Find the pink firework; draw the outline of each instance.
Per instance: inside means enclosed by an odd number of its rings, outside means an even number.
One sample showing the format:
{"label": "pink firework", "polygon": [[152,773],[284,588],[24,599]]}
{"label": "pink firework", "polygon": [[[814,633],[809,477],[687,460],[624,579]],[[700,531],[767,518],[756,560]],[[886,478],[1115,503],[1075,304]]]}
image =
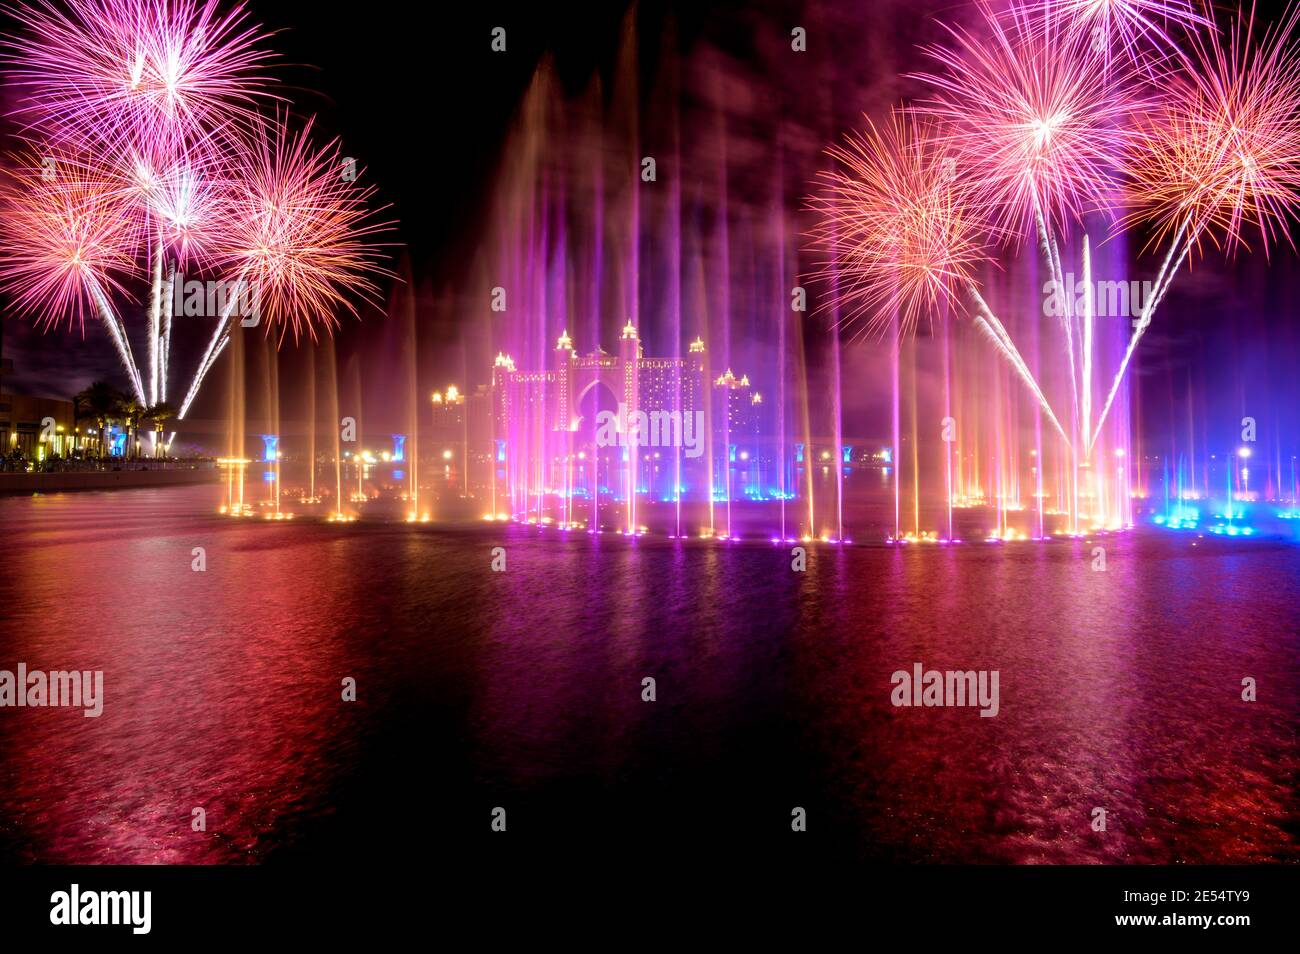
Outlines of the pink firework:
{"label": "pink firework", "polygon": [[1300,52],[1293,40],[1300,17],[1300,9],[1294,9],[1255,43],[1253,16],[1240,15],[1225,38],[1216,31],[1195,39],[1189,67],[1169,74],[1158,107],[1140,123],[1128,153],[1127,199],[1133,210],[1124,223],[1149,223],[1155,227],[1155,242],[1175,234],[1197,244],[1204,235],[1230,252],[1246,243],[1247,226],[1254,226],[1266,251],[1280,236],[1290,243],[1288,221],[1300,204]]}
{"label": "pink firework", "polygon": [[257,73],[271,56],[258,47],[265,34],[248,25],[241,5],[221,15],[214,0],[65,0],[60,7],[49,0],[38,0],[30,6],[13,7],[9,12],[23,29],[8,45],[5,58],[11,82],[20,92],[19,117],[48,136],[94,145],[164,141],[219,126],[223,121],[251,119],[257,97],[265,94],[266,78]]}
{"label": "pink firework", "polygon": [[1039,0],[1026,8],[1048,19],[1055,18],[1064,22],[1070,31],[1085,34],[1091,47],[1108,51],[1116,48],[1137,65],[1144,62],[1143,43],[1164,50],[1173,49],[1176,41],[1166,32],[1173,27],[1192,30],[1213,24],[1200,14],[1191,0]]}
{"label": "pink firework", "polygon": [[204,260],[213,254],[219,246],[228,199],[224,183],[218,174],[201,162],[186,158],[173,164],[164,171],[161,186],[151,204],[150,210],[158,226],[162,244],[181,265],[192,260]]}
{"label": "pink firework", "polygon": [[943,301],[961,304],[957,292],[971,283],[978,267],[989,260],[983,248],[988,226],[971,212],[969,187],[963,185],[948,146],[934,138],[931,125],[900,109],[881,130],[869,122],[866,132],[849,135],[843,145],[828,150],[838,168],[821,174],[824,190],[810,202],[823,219],[813,235],[818,245],[832,254],[822,275],[837,283],[842,325],[850,325],[866,317],[865,334],[887,331],[897,314],[902,334],[913,334],[922,316],[931,316]]}
{"label": "pink firework", "polygon": [[277,123],[232,168],[229,220],[223,242],[230,271],[249,284],[268,329],[279,324],[282,338],[290,327],[296,340],[304,329],[314,338],[316,326],[336,327],[339,309],[357,314],[353,298],[373,299],[378,290],[371,276],[388,273],[381,265],[383,247],[372,239],[391,225],[374,222],[366,204],[374,189],[356,183],[356,169],[344,163],[336,141],[316,150],[309,142],[310,124],[300,134],[292,135],[282,123]]}
{"label": "pink firework", "polygon": [[211,262],[219,251],[221,233],[228,225],[230,181],[220,153],[205,143],[182,150],[133,150],[122,155],[112,164],[112,173],[118,181],[135,220],[141,249],[151,247],[171,256],[178,264]]}
{"label": "pink firework", "polygon": [[1114,158],[1137,104],[1132,94],[1129,68],[1106,70],[1103,56],[1086,37],[1015,6],[1004,18],[981,2],[986,36],[947,26],[956,45],[925,49],[943,68],[938,74],[919,74],[936,92],[918,106],[918,111],[937,120],[954,151],[962,176],[971,178],[980,198],[1009,236],[1024,237],[1042,217],[1039,228],[1064,229],[1086,211],[1107,206],[1104,198],[1116,174]]}
{"label": "pink firework", "polygon": [[113,275],[133,265],[129,215],[112,183],[76,155],[67,152],[22,157],[5,178],[0,195],[0,234],[4,235],[0,257],[0,284],[11,296],[18,314],[35,316],[49,326],[66,318],[69,322],[84,323],[87,307],[98,308],[96,299],[122,288]]}

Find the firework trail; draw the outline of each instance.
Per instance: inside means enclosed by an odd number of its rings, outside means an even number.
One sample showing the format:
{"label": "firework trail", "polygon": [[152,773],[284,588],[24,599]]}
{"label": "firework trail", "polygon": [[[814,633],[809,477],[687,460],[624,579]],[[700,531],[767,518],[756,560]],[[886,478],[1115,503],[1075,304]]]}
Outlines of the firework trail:
{"label": "firework trail", "polygon": [[1035,378],[1020,354],[1010,335],[981,296],[973,282],[967,290],[978,308],[974,316],[976,326],[983,332],[1006,359],[1032,393],[1050,422],[1060,435],[1067,446],[1072,446],[1072,441],[1061,425]]}
{"label": "firework trail", "polygon": [[[39,0],[8,9],[20,31],[0,44],[0,61],[17,96],[16,117],[32,157],[58,156],[58,169],[78,169],[76,182],[64,176],[54,188],[21,172],[6,185],[2,230],[9,240],[0,255],[0,283],[15,295],[19,312],[40,315],[46,323],[95,313],[103,321],[143,405],[167,399],[174,283],[186,267],[208,274],[234,272],[236,286],[254,290],[266,325],[313,334],[317,323],[332,331],[338,310],[357,312],[349,296],[374,297],[379,255],[369,237],[384,227],[371,223],[364,208],[374,189],[357,186],[339,160],[337,142],[315,150],[308,142],[311,123],[296,137],[259,109],[274,99],[264,70],[274,56],[263,48],[269,34],[250,23],[242,3],[222,12],[217,0]],[[145,375],[134,361],[125,325],[113,310],[113,296],[131,297],[118,278],[125,273],[144,277],[150,291],[143,298],[148,340]],[[233,313],[226,306],[183,405],[186,411],[228,338]]]}
{"label": "firework trail", "polygon": [[978,265],[991,261],[985,250],[985,238],[997,229],[975,213],[977,193],[969,181],[958,178],[948,145],[932,135],[933,124],[900,109],[883,129],[869,122],[865,133],[849,135],[844,145],[827,150],[839,167],[820,176],[826,189],[809,202],[823,217],[813,236],[818,246],[832,252],[827,273],[838,281],[837,305],[845,325],[866,317],[865,334],[882,333],[893,326],[898,337],[914,334],[922,316],[930,316],[941,303],[951,303],[963,310],[963,292],[975,303],[972,320],[1026,384],[1063,438],[1068,438],[1008,332],[979,293],[973,276]]}
{"label": "firework trail", "polygon": [[115,275],[133,266],[131,238],[125,207],[109,181],[77,153],[63,152],[21,156],[0,185],[0,233],[3,237],[3,249],[0,253],[0,286],[12,296],[17,314],[35,316],[47,327],[63,320],[83,326],[88,310],[104,323],[142,402],[143,390],[125,333],[107,298],[107,290],[124,291]]}
{"label": "firework trail", "polygon": [[1083,439],[1077,434],[1081,404],[1073,300],[1067,292],[1057,237],[1089,211],[1105,210],[1118,173],[1114,155],[1135,112],[1141,108],[1135,62],[1111,63],[1107,44],[1098,44],[1071,18],[1058,16],[1051,4],[1033,8],[1015,5],[1001,15],[981,1],[982,33],[947,26],[951,44],[926,47],[924,52],[937,64],[937,72],[915,74],[933,90],[916,109],[938,123],[941,136],[957,155],[963,171],[973,182],[973,201],[990,211],[1006,239],[1019,242],[1034,232],[1054,287],[1068,363],[1072,434],[1067,442],[1077,454]]}
{"label": "firework trail", "polygon": [[[1092,400],[1094,307],[1089,237],[1084,235],[1082,249],[1084,293],[1084,309],[1083,322],[1081,399],[1082,433],[1086,437],[1090,432]],[[1087,445],[1087,449],[1091,449],[1091,440]]]}
{"label": "firework trail", "polygon": [[1095,442],[1121,384],[1133,354],[1179,268],[1206,236],[1229,256],[1248,244],[1247,231],[1257,232],[1266,255],[1279,238],[1292,242],[1286,222],[1300,204],[1300,52],[1292,41],[1300,18],[1300,8],[1294,8],[1255,44],[1253,13],[1239,15],[1224,39],[1217,31],[1195,37],[1188,67],[1169,72],[1159,106],[1140,120],[1127,156],[1127,193],[1133,209],[1122,223],[1153,225],[1155,243],[1172,236],[1152,293],[1136,325],[1089,443]]}
{"label": "firework trail", "polygon": [[304,331],[315,340],[317,324],[330,330],[338,324],[338,309],[357,314],[354,298],[374,300],[378,291],[372,276],[391,273],[381,266],[382,252],[372,237],[391,228],[391,223],[375,221],[367,204],[375,189],[358,185],[345,172],[337,140],[317,149],[310,142],[311,122],[296,135],[280,120],[256,146],[240,157],[230,177],[226,227],[222,236],[220,254],[237,293],[230,296],[178,415],[183,418],[209,369],[224,348],[234,323],[234,309],[245,289],[251,295],[257,318],[268,329],[279,326],[281,340],[291,328],[296,341]]}

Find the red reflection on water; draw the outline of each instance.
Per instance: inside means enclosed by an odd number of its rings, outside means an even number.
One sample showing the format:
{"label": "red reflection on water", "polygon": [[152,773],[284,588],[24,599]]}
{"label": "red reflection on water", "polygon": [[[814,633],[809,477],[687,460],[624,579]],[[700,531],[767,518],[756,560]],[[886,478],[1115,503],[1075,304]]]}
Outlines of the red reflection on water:
{"label": "red reflection on water", "polygon": [[[809,546],[807,572],[792,572],[789,546],[558,534],[530,528],[238,522],[211,516],[211,488],[0,499],[1,667],[103,669],[106,699],[101,719],[62,709],[1,710],[0,852],[50,862],[240,862],[371,833],[411,836],[401,806],[441,796],[478,818],[500,796],[543,829],[605,813],[586,835],[597,840],[655,825],[689,838],[715,833],[720,805],[739,836],[793,804],[805,804],[835,850],[876,860],[958,862],[1245,862],[1300,859],[1295,836],[1300,617],[1300,549],[1279,544],[1140,533],[1107,539],[1108,571],[1091,571],[1090,541],[927,548]],[[981,719],[975,709],[893,708],[890,675],[919,661],[927,668],[1000,671],[1000,714]],[[490,548],[506,544],[508,572],[490,572]],[[1240,701],[1243,676],[1259,681],[1259,702]],[[357,678],[359,702],[341,702],[340,680]],[[191,571],[192,547],[206,547],[207,573]],[[191,831],[191,808],[206,808],[207,832]],[[1108,831],[1091,831],[1092,808],[1107,809]],[[645,678],[656,679],[656,702],[642,701]],[[429,766],[427,788],[407,767]]]}

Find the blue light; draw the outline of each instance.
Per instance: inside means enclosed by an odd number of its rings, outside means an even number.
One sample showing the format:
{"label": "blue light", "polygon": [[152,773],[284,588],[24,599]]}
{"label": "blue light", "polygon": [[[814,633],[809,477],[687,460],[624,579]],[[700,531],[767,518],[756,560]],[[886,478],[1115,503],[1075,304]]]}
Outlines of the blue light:
{"label": "blue light", "polygon": [[407,435],[399,434],[392,435],[393,447],[391,458],[393,462],[404,462],[404,447]]}
{"label": "blue light", "polygon": [[1152,518],[1154,523],[1170,529],[1197,529],[1201,516],[1199,508],[1182,504],[1175,504],[1170,506],[1166,514],[1157,514]]}
{"label": "blue light", "polygon": [[1233,524],[1217,524],[1209,528],[1211,532],[1217,535],[1226,535],[1232,537],[1253,535],[1254,528],[1247,526],[1240,526]]}

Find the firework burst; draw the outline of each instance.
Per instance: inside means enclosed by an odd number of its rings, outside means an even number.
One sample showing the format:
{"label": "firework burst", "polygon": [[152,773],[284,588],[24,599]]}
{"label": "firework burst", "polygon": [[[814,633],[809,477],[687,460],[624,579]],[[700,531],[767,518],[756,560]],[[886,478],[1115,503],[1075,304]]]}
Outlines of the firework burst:
{"label": "firework burst", "polygon": [[[266,37],[237,2],[223,13],[215,0],[38,0],[8,9],[21,33],[5,40],[0,60],[17,95],[17,116],[24,124],[21,137],[36,158],[36,176],[19,171],[6,187],[3,226],[8,245],[0,260],[0,279],[14,296],[20,313],[41,315],[47,324],[65,317],[83,321],[88,304],[99,314],[126,366],[141,404],[167,400],[174,283],[186,267],[224,276],[244,294],[253,293],[262,321],[298,336],[337,324],[336,309],[356,313],[355,298],[375,297],[380,254],[370,238],[385,226],[373,223],[365,206],[374,190],[356,185],[342,167],[336,142],[317,150],[309,142],[310,126],[296,137],[258,110],[272,97],[260,72],[273,56],[261,48]],[[134,363],[127,330],[110,301],[115,294],[129,295],[115,276],[126,270],[147,276],[147,376]],[[229,337],[231,313],[225,309],[184,400],[183,415]],[[50,155],[77,174],[49,183],[43,176]]]}
{"label": "firework burst", "polygon": [[1166,31],[1178,26],[1189,31],[1213,24],[1198,12],[1191,0],[1041,0],[1027,5],[1026,9],[1043,16],[1045,20],[1054,18],[1063,23],[1070,32],[1085,34],[1091,47],[1104,52],[1108,57],[1111,50],[1118,49],[1133,65],[1146,66],[1150,61],[1145,46],[1166,50],[1175,49],[1175,42]]}
{"label": "firework burst", "polygon": [[1300,203],[1300,55],[1293,41],[1300,10],[1293,7],[1280,23],[1266,31],[1258,45],[1254,41],[1253,15],[1238,15],[1225,41],[1216,30],[1195,38],[1186,69],[1170,74],[1158,108],[1141,124],[1128,155],[1126,193],[1132,210],[1120,224],[1152,226],[1152,243],[1169,242],[1152,294],[1137,322],[1090,440],[1095,442],[1118,393],[1134,353],[1180,267],[1206,236],[1229,255],[1248,245],[1247,232],[1253,225],[1267,254],[1279,237],[1294,245],[1287,226]]}
{"label": "firework burst", "polygon": [[812,236],[816,244],[831,255],[819,275],[834,282],[842,327],[862,323],[862,336],[894,330],[898,340],[915,333],[923,316],[933,321],[934,311],[947,304],[965,312],[968,298],[972,321],[1028,387],[1056,430],[1069,440],[1006,329],[980,295],[974,278],[979,267],[992,261],[985,248],[992,227],[978,212],[978,193],[961,180],[948,146],[933,135],[933,125],[906,110],[897,110],[880,130],[869,120],[866,132],[847,136],[844,144],[827,150],[839,168],[821,174],[824,190],[809,203],[822,217]]}
{"label": "firework burst", "polygon": [[931,317],[942,301],[962,302],[957,292],[971,284],[978,266],[991,260],[984,250],[987,225],[971,212],[969,188],[961,184],[951,151],[933,136],[932,125],[905,111],[897,111],[881,129],[869,122],[866,132],[850,134],[842,145],[827,150],[837,167],[820,175],[824,189],[810,204],[822,214],[814,240],[832,256],[822,274],[838,282],[841,325],[863,324],[863,335],[885,331],[896,315],[904,333],[913,333],[923,316]]}
{"label": "firework burst", "polygon": [[215,0],[68,0],[60,7],[47,0],[8,9],[23,31],[6,44],[5,59],[11,81],[20,93],[19,117],[48,137],[98,146],[173,140],[202,130],[211,132],[229,120],[253,121],[255,101],[266,94],[266,78],[258,72],[271,57],[259,47],[266,34],[249,25],[242,5],[220,14]]}
{"label": "firework burst", "polygon": [[219,233],[225,228],[225,215],[229,206],[225,153],[206,142],[185,149],[134,147],[106,157],[101,168],[123,200],[138,256],[162,255],[170,257],[179,264],[190,262],[208,263],[213,259]]}
{"label": "firework burst", "polygon": [[979,192],[980,204],[994,209],[998,224],[1006,235],[1021,238],[1035,227],[1061,231],[1087,211],[1107,206],[1104,200],[1116,174],[1114,156],[1130,117],[1139,104],[1134,97],[1129,69],[1105,69],[1102,54],[1079,32],[1017,6],[1001,18],[983,3],[979,4],[987,34],[978,36],[956,27],[947,27],[955,45],[926,47],[925,52],[943,68],[937,73],[916,74],[933,88],[935,93],[917,106],[919,112],[936,120],[954,151],[963,177],[968,175]]}
{"label": "firework burst", "polygon": [[378,290],[374,276],[391,273],[382,265],[384,247],[373,239],[391,228],[391,223],[375,221],[367,204],[375,189],[355,184],[356,170],[346,165],[340,155],[337,140],[317,149],[310,142],[311,121],[301,133],[291,133],[283,121],[276,122],[230,165],[226,225],[221,237],[221,261],[239,292],[230,296],[177,416],[183,419],[211,367],[229,342],[236,306],[253,307],[267,334],[278,326],[281,342],[291,329],[296,342],[304,331],[315,341],[318,326],[330,331],[337,326],[339,309],[357,315],[355,299],[375,300]]}
{"label": "firework burst", "polygon": [[0,231],[4,241],[0,254],[0,286],[11,295],[18,314],[37,318],[48,326],[64,320],[83,325],[87,309],[98,310],[97,298],[110,291],[124,291],[115,276],[131,268],[133,262],[128,210],[113,185],[94,166],[72,153],[32,154],[22,155],[0,184]]}
{"label": "firework burst", "polygon": [[367,204],[375,189],[357,184],[346,169],[336,141],[318,149],[309,140],[310,122],[302,133],[293,134],[280,122],[236,164],[231,177],[230,212],[222,244],[229,271],[240,276],[254,289],[266,327],[279,326],[282,336],[291,329],[296,340],[304,330],[314,339],[316,326],[335,327],[339,309],[356,314],[355,298],[373,299],[378,291],[373,276],[388,273],[380,264],[383,254],[374,237],[392,226],[375,221]]}
{"label": "firework burst", "polygon": [[1224,40],[1217,31],[1195,40],[1190,68],[1170,72],[1157,107],[1140,121],[1127,153],[1127,201],[1132,210],[1122,224],[1151,224],[1154,242],[1161,243],[1175,235],[1185,235],[1195,249],[1203,235],[1230,253],[1247,244],[1247,233],[1253,225],[1266,252],[1280,237],[1290,242],[1287,222],[1300,202],[1300,54],[1293,42],[1300,9],[1295,8],[1255,44],[1253,16],[1239,16]]}

